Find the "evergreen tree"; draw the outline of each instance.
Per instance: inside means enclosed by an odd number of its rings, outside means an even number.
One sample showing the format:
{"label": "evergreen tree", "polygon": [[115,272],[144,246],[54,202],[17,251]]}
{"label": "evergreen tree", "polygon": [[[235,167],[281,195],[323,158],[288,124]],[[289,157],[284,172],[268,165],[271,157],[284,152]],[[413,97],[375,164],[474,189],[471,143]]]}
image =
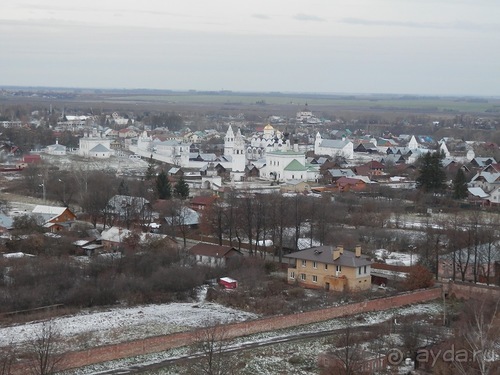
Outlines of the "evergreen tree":
{"label": "evergreen tree", "polygon": [[165,172],[165,171],[162,170],[158,175],[156,178],[156,186],[157,194],[159,199],[170,199],[172,195],[172,190],[171,185]]}
{"label": "evergreen tree", "polygon": [[455,177],[453,181],[453,198],[459,200],[467,198],[468,194],[467,186],[467,182],[465,174],[461,168],[459,169],[458,169]]}
{"label": "evergreen tree", "polygon": [[122,179],[118,188],[118,195],[129,195],[129,192],[127,183]]}
{"label": "evergreen tree", "polygon": [[427,191],[437,192],[442,191],[446,188],[446,174],[441,164],[444,154],[436,152],[432,154],[429,152],[420,158],[420,162],[419,175],[416,180],[417,188]]}
{"label": "evergreen tree", "polygon": [[182,175],[177,182],[174,187],[174,195],[179,198],[183,200],[189,197],[190,190],[188,185],[184,179]]}
{"label": "evergreen tree", "polygon": [[152,155],[151,155],[148,162],[148,167],[145,174],[145,180],[148,181],[152,180],[155,175],[156,175],[154,159],[153,159]]}

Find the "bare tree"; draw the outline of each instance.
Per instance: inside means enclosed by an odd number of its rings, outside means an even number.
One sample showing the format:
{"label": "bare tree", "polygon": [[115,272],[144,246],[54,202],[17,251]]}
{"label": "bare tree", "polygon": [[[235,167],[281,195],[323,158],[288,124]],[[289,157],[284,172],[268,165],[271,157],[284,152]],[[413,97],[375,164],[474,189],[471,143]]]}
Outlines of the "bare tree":
{"label": "bare tree", "polygon": [[[82,172],[81,174],[75,175],[75,179],[82,185],[81,187],[80,204],[83,210],[89,217],[92,224],[96,227],[99,220],[102,220],[105,229],[107,220],[111,217],[110,213],[111,207],[108,207],[108,202],[115,193],[112,187],[113,185],[113,181],[112,177],[103,172],[97,171],[99,172]],[[103,190],[102,186],[107,186],[107,188]]]}
{"label": "bare tree", "polygon": [[184,248],[186,247],[187,241],[187,237],[190,231],[190,224],[191,216],[193,215],[186,202],[182,200],[176,199],[169,199],[163,206],[163,210],[160,211],[160,213],[165,220],[167,224],[168,234],[175,237],[180,235],[183,239]]}
{"label": "bare tree", "polygon": [[287,198],[279,193],[274,193],[269,196],[270,202],[269,217],[268,221],[271,233],[271,237],[277,253],[280,264],[282,262],[283,252],[283,242],[284,238],[285,224],[286,214],[288,209]]}
{"label": "bare tree", "polygon": [[468,361],[461,361],[455,360],[453,363],[458,372],[463,375],[471,373],[471,366],[476,371],[472,372],[484,375],[492,374],[493,357],[495,359],[495,352],[500,344],[500,340],[499,336],[500,330],[500,326],[497,315],[500,304],[500,299],[498,298],[493,302],[484,300],[480,303],[473,300],[469,305],[470,308],[467,323],[463,326],[463,330],[459,335],[464,338],[465,349],[468,355]]}
{"label": "bare tree", "polygon": [[362,367],[362,349],[360,345],[360,337],[354,333],[353,328],[348,325],[339,336],[335,342],[334,346],[330,352],[331,357],[333,360],[332,364],[329,368],[327,374],[338,375],[354,375],[359,373]]}
{"label": "bare tree", "polygon": [[29,370],[32,375],[46,375],[55,373],[63,358],[62,355],[57,352],[57,347],[60,340],[60,333],[54,322],[50,320],[43,322],[39,330],[35,334],[31,341],[28,342],[28,347],[31,354],[31,359],[29,365]]}
{"label": "bare tree", "polygon": [[222,199],[218,198],[213,203],[208,209],[204,211],[203,215],[201,217],[202,221],[201,225],[203,234],[214,234],[218,240],[218,244],[222,246],[223,244],[223,238],[226,221],[225,220],[225,213],[226,205]]}
{"label": "bare tree", "polygon": [[16,356],[15,350],[14,349],[12,345],[8,345],[10,346],[0,348],[0,375],[10,375],[12,365]]}
{"label": "bare tree", "polygon": [[229,342],[228,331],[224,323],[213,319],[208,319],[203,324],[203,328],[196,331],[195,335],[196,339],[196,343],[193,349],[200,357],[195,360],[190,368],[190,373],[194,374],[219,375],[228,375],[236,373],[236,364],[233,357],[227,353]]}

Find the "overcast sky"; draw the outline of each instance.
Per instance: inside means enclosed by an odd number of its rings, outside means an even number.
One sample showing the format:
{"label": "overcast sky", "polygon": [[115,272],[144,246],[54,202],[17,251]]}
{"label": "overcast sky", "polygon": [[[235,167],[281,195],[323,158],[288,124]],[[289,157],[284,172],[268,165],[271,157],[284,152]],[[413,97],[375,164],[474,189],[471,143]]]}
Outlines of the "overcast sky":
{"label": "overcast sky", "polygon": [[500,95],[500,0],[209,0],[88,0],[76,2],[67,0],[0,0],[0,85],[118,88],[130,88],[305,92],[356,93],[389,93],[463,95]]}

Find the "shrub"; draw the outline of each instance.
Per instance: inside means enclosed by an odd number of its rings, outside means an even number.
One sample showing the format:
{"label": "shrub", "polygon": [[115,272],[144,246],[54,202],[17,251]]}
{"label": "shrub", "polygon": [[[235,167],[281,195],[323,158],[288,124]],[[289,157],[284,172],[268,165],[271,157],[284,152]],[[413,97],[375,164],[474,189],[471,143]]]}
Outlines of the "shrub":
{"label": "shrub", "polygon": [[412,290],[426,288],[430,287],[434,285],[434,277],[432,273],[426,268],[420,265],[414,265],[410,270],[403,285],[406,290]]}

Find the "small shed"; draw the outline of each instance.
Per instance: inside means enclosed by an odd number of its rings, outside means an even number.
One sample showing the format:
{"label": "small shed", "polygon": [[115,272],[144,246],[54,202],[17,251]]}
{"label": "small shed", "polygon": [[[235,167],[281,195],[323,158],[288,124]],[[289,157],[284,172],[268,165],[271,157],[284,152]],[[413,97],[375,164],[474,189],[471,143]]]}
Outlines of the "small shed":
{"label": "small shed", "polygon": [[219,279],[219,285],[226,289],[236,289],[238,285],[237,281],[234,279],[227,277],[223,277]]}

